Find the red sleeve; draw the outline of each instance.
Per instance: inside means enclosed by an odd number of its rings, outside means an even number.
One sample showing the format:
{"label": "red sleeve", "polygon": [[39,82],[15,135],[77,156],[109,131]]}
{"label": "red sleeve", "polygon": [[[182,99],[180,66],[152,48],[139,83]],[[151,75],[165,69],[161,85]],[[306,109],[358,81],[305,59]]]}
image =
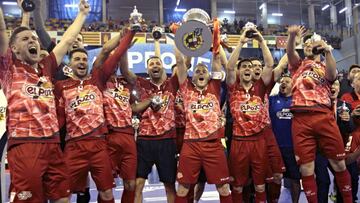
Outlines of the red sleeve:
{"label": "red sleeve", "polygon": [[175,75],[174,75],[170,78],[170,82],[173,86],[175,91],[175,95],[177,91],[180,87],[178,86],[180,86],[179,81],[176,73]]}
{"label": "red sleeve", "polygon": [[57,115],[59,124],[59,128],[61,128],[65,125],[66,119],[65,114],[65,110],[64,101],[62,95],[63,85],[63,81],[57,81],[55,85],[55,89],[54,91],[57,111]]}
{"label": "red sleeve", "polygon": [[58,65],[56,59],[56,58],[53,52],[52,51],[49,55],[42,59],[39,63],[43,65],[44,69],[44,76],[45,74],[51,78],[54,78],[59,66]]}
{"label": "red sleeve", "polygon": [[179,84],[179,88],[181,97],[184,99],[187,94],[189,82],[189,80],[190,79],[186,78],[183,83]]}
{"label": "red sleeve", "polygon": [[119,61],[122,56],[127,50],[135,34],[136,33],[132,31],[128,31],[125,36],[121,39],[119,44],[114,53],[108,57],[102,65],[100,69],[98,68],[94,68],[93,73],[92,73],[95,78],[104,85],[110,77],[112,75],[113,75]]}
{"label": "red sleeve", "polygon": [[353,101],[353,99],[350,93],[346,93],[342,95],[341,100],[342,100],[346,102],[351,104]]}

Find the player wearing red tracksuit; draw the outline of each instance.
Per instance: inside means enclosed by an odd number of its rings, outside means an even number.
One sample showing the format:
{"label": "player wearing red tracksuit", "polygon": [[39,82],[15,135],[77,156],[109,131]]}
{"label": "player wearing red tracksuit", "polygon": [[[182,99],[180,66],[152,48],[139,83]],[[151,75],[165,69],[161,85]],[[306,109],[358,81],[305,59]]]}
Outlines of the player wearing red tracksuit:
{"label": "player wearing red tracksuit", "polygon": [[[135,185],[137,161],[136,145],[134,135],[134,130],[132,126],[132,111],[130,103],[133,85],[129,84],[122,76],[113,75],[106,83],[106,89],[103,93],[104,97],[104,110],[106,121],[108,126],[109,132],[106,136],[106,139],[108,143],[108,148],[110,157],[116,172],[120,175],[124,182],[124,190],[122,196],[122,203],[133,203],[135,196]],[[122,63],[119,65],[127,65],[126,63]],[[122,58],[127,57],[125,53]]]}
{"label": "player wearing red tracksuit", "polygon": [[[300,168],[302,176],[302,182],[307,199],[310,203],[317,202],[317,188],[314,176],[314,163],[317,146],[328,159],[335,172],[334,176],[337,184],[344,199],[344,202],[352,202],[351,187],[350,177],[344,161],[345,155],[342,138],[333,113],[330,96],[331,95],[330,88],[336,77],[336,62],[331,52],[331,48],[322,40],[318,40],[317,37],[304,38],[304,53],[306,58],[302,61],[295,50],[295,37],[303,32],[303,28],[299,26],[292,26],[288,28],[289,36],[287,47],[287,51],[290,67],[289,69],[293,76],[293,97],[291,110],[294,116],[292,124],[293,139],[295,156]],[[325,58],[325,63],[320,61],[320,55],[312,52],[314,48],[324,50]]]}
{"label": "player wearing red tracksuit", "polygon": [[252,77],[253,73],[253,65],[251,60],[245,59],[240,61],[236,66],[242,47],[248,39],[245,37],[245,33],[250,30],[246,29],[241,36],[239,43],[230,58],[227,67],[227,80],[229,95],[229,100],[231,112],[234,120],[233,129],[233,139],[229,159],[229,164],[230,174],[233,178],[232,185],[233,187],[232,194],[234,202],[242,202],[242,189],[246,184],[250,175],[251,170],[256,192],[256,202],[266,202],[265,183],[267,159],[265,137],[265,129],[269,127],[268,109],[266,101],[267,86],[271,81],[271,73],[273,64],[273,60],[270,52],[261,34],[256,29],[252,29],[255,33],[255,38],[259,43],[263,53],[265,65],[261,79],[255,82]]}
{"label": "player wearing red tracksuit", "polygon": [[65,160],[70,174],[71,188],[71,192],[76,192],[83,191],[86,186],[88,172],[90,171],[99,191],[98,202],[114,202],[112,193],[113,181],[112,171],[110,160],[107,151],[107,145],[104,136],[107,130],[103,108],[103,98],[102,91],[105,90],[105,83],[113,73],[122,54],[125,52],[131,41],[134,33],[129,31],[124,37],[113,55],[108,58],[101,67],[93,69],[91,75],[87,74],[87,52],[83,49],[76,49],[71,51],[70,56],[70,66],[74,73],[74,77],[56,83],[55,93],[58,100],[58,112],[60,126],[66,124],[66,128],[67,134],[66,139],[67,143],[65,149]]}

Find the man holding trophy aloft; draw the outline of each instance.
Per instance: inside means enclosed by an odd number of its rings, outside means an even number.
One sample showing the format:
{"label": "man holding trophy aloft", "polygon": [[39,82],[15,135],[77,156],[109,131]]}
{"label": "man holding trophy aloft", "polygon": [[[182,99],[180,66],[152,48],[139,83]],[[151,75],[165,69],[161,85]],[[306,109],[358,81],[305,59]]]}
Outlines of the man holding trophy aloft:
{"label": "man holding trophy aloft", "polygon": [[[186,123],[185,128],[184,143],[181,150],[177,178],[179,185],[175,202],[178,203],[187,202],[186,196],[189,191],[190,185],[197,183],[198,177],[202,167],[206,174],[208,183],[215,184],[220,195],[220,202],[227,203],[232,201],[228,184],[230,180],[226,157],[220,139],[220,133],[222,128],[220,103],[221,73],[221,63],[219,51],[223,51],[220,46],[219,25],[218,21],[214,20],[213,36],[211,40],[211,32],[206,24],[211,20],[205,11],[199,9],[190,9],[184,16],[185,23],[177,30],[175,39],[177,47],[175,53],[178,70],[177,75],[184,106]],[[187,79],[187,69],[183,55],[179,51],[188,56],[200,56],[209,50],[213,43],[213,55],[212,70],[211,75],[206,64],[197,64],[194,69],[194,73],[192,79]]]}

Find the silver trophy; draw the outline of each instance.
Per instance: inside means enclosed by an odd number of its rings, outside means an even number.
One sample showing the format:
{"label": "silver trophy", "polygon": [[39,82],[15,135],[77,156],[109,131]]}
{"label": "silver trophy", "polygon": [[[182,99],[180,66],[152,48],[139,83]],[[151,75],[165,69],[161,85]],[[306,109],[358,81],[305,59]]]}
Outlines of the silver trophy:
{"label": "silver trophy", "polygon": [[142,21],[142,13],[139,13],[135,5],[133,11],[130,15],[131,29],[135,31],[141,31],[141,24],[140,24]]}
{"label": "silver trophy", "polygon": [[186,12],[183,17],[184,22],[178,30],[177,30],[175,38],[175,43],[177,47],[184,55],[192,57],[197,57],[202,55],[209,51],[211,47],[212,43],[212,34],[209,25],[211,22],[209,15],[204,10],[197,8],[193,8]]}
{"label": "silver trophy", "polygon": [[158,106],[162,105],[163,101],[163,100],[160,95],[157,95],[153,97],[151,101],[153,105]]}

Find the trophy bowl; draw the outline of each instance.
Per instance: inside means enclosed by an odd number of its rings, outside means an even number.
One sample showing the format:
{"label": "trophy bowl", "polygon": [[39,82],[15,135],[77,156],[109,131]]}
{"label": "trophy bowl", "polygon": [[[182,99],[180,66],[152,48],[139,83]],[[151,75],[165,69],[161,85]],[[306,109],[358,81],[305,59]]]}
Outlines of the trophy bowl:
{"label": "trophy bowl", "polygon": [[177,29],[175,37],[175,43],[178,49],[185,55],[191,57],[197,57],[202,55],[206,53],[211,48],[212,40],[212,34],[208,24],[210,22],[210,18],[208,14],[204,10],[197,8],[193,8],[186,12],[183,17],[184,23]]}
{"label": "trophy bowl", "polygon": [[197,8],[192,8],[184,14],[183,18],[184,22],[189,22],[187,21],[194,20],[199,21],[205,24],[208,24],[209,20],[210,22],[210,17],[207,12],[201,9]]}

